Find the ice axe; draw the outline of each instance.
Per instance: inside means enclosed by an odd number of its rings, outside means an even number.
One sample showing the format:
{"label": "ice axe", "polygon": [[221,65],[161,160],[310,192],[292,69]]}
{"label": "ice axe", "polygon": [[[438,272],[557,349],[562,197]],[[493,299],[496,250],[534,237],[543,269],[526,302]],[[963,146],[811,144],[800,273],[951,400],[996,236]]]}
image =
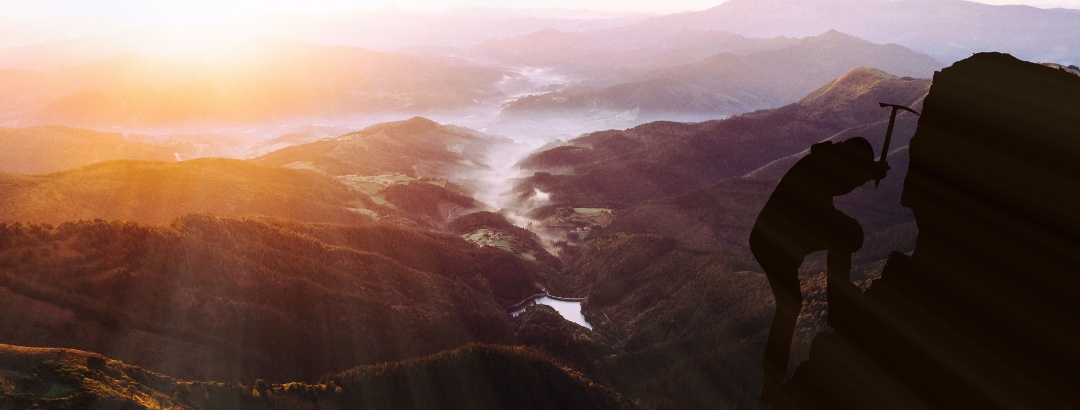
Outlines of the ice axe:
{"label": "ice axe", "polygon": [[[889,122],[885,139],[884,141],[879,163],[884,163],[886,159],[890,144],[894,127],[896,117],[899,109],[906,110],[920,117],[920,113],[908,107],[895,104],[879,103],[880,108],[888,107],[892,108]],[[881,179],[879,178],[875,180],[875,187],[878,187]]]}

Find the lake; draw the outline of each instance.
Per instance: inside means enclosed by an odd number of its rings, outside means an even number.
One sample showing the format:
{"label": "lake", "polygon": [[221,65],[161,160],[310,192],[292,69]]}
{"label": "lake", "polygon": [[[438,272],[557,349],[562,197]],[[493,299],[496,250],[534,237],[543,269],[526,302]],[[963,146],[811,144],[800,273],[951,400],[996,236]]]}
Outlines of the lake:
{"label": "lake", "polygon": [[581,311],[581,301],[566,301],[553,299],[547,296],[541,296],[530,300],[518,309],[512,312],[512,316],[516,316],[521,313],[529,306],[536,304],[544,304],[552,307],[566,319],[589,329],[593,328],[585,319]]}

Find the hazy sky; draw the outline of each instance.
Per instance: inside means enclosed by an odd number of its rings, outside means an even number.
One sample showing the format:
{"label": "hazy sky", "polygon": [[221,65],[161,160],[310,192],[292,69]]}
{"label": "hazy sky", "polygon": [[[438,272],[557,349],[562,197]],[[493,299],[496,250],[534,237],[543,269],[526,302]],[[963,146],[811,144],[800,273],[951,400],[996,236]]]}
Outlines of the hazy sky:
{"label": "hazy sky", "polygon": [[[46,13],[101,17],[156,23],[199,23],[262,14],[274,11],[322,12],[392,7],[434,10],[470,7],[525,8],[562,8],[656,12],[669,12],[706,9],[721,4],[724,0],[483,0],[376,0],[372,1],[316,0],[291,1],[277,0],[190,0],[184,1],[142,0],[106,0],[84,1],[56,0],[0,0],[0,15],[18,18]],[[1080,0],[976,0],[988,4],[1026,4],[1040,6],[1062,6],[1080,8]]]}

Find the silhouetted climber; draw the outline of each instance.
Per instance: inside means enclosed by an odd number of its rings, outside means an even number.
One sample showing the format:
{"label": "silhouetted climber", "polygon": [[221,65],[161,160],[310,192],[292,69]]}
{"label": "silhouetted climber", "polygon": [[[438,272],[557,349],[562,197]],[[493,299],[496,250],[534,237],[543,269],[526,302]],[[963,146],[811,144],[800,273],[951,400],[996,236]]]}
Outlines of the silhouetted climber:
{"label": "silhouetted climber", "polygon": [[936,72],[911,141],[901,203],[912,211],[919,233],[911,254],[893,252],[867,292],[857,298],[858,308],[847,310],[846,326],[814,337],[808,361],[800,364],[772,403],[776,410],[953,409],[1078,409],[1077,369],[1080,356],[1080,193],[1080,77],[1071,72],[998,53],[979,53]]}
{"label": "silhouetted climber", "polygon": [[802,302],[798,270],[807,254],[828,249],[828,286],[829,324],[835,328],[843,325],[844,295],[854,291],[850,278],[851,255],[863,245],[863,232],[859,222],[833,207],[833,197],[846,194],[869,181],[883,178],[888,168],[887,163],[874,161],[873,149],[867,140],[857,137],[838,143],[826,142],[813,145],[810,154],[798,161],[784,176],[758,216],[749,239],[750,248],[768,277],[776,302],[776,308],[765,352],[763,398],[770,403],[783,384],[789,359],[793,332]]}

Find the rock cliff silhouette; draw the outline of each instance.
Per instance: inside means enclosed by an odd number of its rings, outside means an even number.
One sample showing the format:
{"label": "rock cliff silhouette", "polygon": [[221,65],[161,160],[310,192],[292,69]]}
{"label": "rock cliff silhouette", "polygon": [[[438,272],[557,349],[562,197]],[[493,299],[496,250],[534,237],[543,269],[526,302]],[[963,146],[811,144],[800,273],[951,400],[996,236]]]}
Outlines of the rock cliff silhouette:
{"label": "rock cliff silhouette", "polygon": [[785,384],[774,409],[848,409],[993,408],[1042,409],[1075,408],[1080,398],[1075,382],[1080,360],[1080,146],[1080,77],[1068,72],[1018,60],[1006,54],[982,52],[936,73],[910,148],[910,165],[901,202],[913,211],[920,231],[913,254],[892,253],[881,277],[842,312],[850,324],[815,337],[809,358]]}

